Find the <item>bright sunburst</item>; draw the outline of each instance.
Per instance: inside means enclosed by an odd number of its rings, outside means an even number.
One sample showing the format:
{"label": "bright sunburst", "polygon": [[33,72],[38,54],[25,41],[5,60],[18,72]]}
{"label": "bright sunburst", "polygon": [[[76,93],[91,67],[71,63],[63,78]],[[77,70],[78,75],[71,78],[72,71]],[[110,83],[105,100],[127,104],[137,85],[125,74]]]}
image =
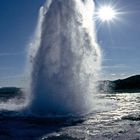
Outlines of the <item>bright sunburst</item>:
{"label": "bright sunburst", "polygon": [[112,8],[114,7],[108,6],[104,6],[100,8],[97,14],[97,16],[102,20],[100,21],[106,22],[104,21],[109,21],[113,20],[116,16],[117,12]]}

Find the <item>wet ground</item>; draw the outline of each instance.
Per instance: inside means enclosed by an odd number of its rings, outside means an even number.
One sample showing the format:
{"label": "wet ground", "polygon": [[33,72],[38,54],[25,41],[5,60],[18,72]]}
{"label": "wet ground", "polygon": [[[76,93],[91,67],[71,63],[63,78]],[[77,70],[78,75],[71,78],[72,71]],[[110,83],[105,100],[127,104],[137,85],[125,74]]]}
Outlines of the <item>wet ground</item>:
{"label": "wet ground", "polygon": [[98,98],[98,101],[93,112],[82,117],[58,117],[56,118],[28,116],[22,115],[17,112],[9,111],[0,111],[0,140],[140,140],[140,93],[133,93],[129,94],[125,93],[126,94],[104,94],[96,96],[96,101]]}

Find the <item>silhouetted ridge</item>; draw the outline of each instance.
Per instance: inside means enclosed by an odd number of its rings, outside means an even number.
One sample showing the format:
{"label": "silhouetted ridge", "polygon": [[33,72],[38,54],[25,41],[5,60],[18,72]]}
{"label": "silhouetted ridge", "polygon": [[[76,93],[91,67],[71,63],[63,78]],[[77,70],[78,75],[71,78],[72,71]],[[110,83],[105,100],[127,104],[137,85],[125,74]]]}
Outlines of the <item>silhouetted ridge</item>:
{"label": "silhouetted ridge", "polygon": [[140,89],[140,75],[134,75],[136,76],[129,77],[125,79],[113,81],[113,82],[115,85],[115,86],[114,90],[129,89]]}
{"label": "silhouetted ridge", "polygon": [[102,81],[99,81],[99,85],[98,87],[100,92],[140,92],[140,75],[136,75],[123,79],[121,79],[113,81],[106,80]]}
{"label": "silhouetted ridge", "polygon": [[0,89],[0,100],[6,101],[6,100],[16,97],[21,97],[22,95],[22,89],[21,88],[13,87],[3,87],[1,88]]}

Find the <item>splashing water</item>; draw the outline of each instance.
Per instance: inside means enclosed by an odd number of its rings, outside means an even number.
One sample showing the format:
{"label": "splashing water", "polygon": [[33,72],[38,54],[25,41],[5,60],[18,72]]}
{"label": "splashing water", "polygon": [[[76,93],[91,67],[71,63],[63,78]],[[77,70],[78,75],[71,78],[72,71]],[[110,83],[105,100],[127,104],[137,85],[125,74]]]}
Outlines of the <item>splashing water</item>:
{"label": "splashing water", "polygon": [[31,86],[30,90],[33,97],[32,102],[30,106],[31,111],[38,114],[42,115],[48,114],[57,115],[72,114],[74,115],[87,112],[93,108],[94,101],[92,96],[96,92],[95,83],[97,79],[97,75],[100,68],[100,60],[101,56],[99,47],[96,43],[96,39],[93,20],[94,6],[93,0],[47,0],[46,4],[40,9],[40,13],[35,40],[30,49],[30,55],[32,59],[31,82]]}

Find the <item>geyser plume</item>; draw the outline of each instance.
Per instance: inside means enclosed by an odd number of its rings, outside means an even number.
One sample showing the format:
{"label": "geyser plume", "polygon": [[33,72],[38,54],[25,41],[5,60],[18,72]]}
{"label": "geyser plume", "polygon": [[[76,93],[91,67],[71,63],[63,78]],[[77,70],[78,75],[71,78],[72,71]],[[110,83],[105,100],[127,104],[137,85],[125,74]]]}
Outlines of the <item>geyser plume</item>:
{"label": "geyser plume", "polygon": [[97,75],[100,68],[100,51],[99,47],[96,43],[96,40],[93,21],[94,5],[93,0],[47,0],[45,5],[41,7],[36,35],[34,42],[30,50],[30,55],[32,59],[31,83],[31,87],[30,89],[33,96],[32,102],[30,107],[32,112],[39,114],[51,115],[58,115],[71,114],[75,115],[81,113],[89,111],[93,106],[94,102],[92,96],[96,91],[95,87],[95,83],[97,79]]}

